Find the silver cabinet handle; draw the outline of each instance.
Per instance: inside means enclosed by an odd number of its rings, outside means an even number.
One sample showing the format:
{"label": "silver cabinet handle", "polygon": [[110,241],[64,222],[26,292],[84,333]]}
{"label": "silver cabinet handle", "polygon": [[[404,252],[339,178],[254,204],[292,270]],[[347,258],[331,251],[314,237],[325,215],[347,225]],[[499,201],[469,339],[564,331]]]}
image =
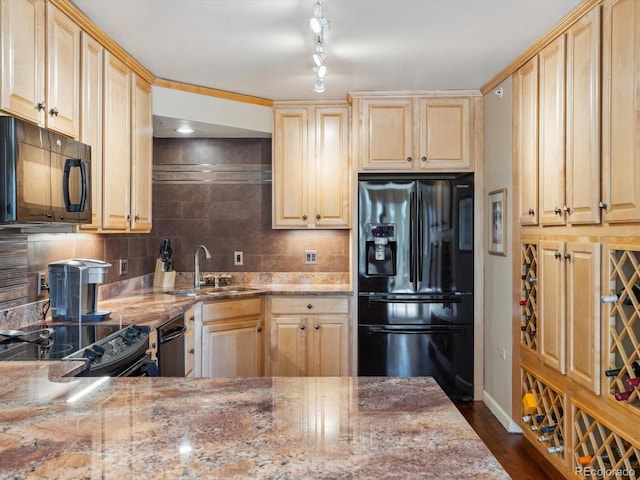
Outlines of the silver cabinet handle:
{"label": "silver cabinet handle", "polygon": [[43,100],[37,104],[37,109],[41,111],[42,110],[46,110],[47,106],[45,101]]}
{"label": "silver cabinet handle", "polygon": [[563,208],[563,212],[564,211],[568,213],[570,213],[571,210],[570,207],[569,207],[565,205]]}
{"label": "silver cabinet handle", "polygon": [[555,252],[554,256],[556,259],[560,259],[562,258],[562,254],[558,251],[556,252]]}
{"label": "silver cabinet handle", "polygon": [[559,207],[555,207],[554,212],[557,215],[561,215],[562,211]]}
{"label": "silver cabinet handle", "polygon": [[320,220],[321,219],[321,215],[319,214],[317,214],[316,217],[317,220]]}
{"label": "silver cabinet handle", "polygon": [[257,327],[257,331],[258,333],[262,332],[262,327]]}
{"label": "silver cabinet handle", "polygon": [[607,204],[601,201],[600,201],[598,205],[598,209],[599,208],[603,210],[606,210],[607,208]]}
{"label": "silver cabinet handle", "polygon": [[320,328],[320,325],[317,324],[313,327],[317,330],[321,329]]}
{"label": "silver cabinet handle", "polygon": [[422,162],[426,162],[427,161],[427,157],[426,156],[422,156],[421,159]]}
{"label": "silver cabinet handle", "polygon": [[565,259],[567,260],[571,260],[571,254],[569,253],[565,253],[564,256]]}
{"label": "silver cabinet handle", "polygon": [[305,325],[303,323],[301,326],[300,324],[300,329],[303,330],[305,329]]}
{"label": "silver cabinet handle", "polygon": [[49,112],[51,116],[53,116],[57,117],[59,113],[59,111],[56,106],[49,111]]}
{"label": "silver cabinet handle", "polygon": [[528,214],[531,216],[533,216],[535,213],[534,209],[530,208],[528,211]]}
{"label": "silver cabinet handle", "polygon": [[312,309],[313,308],[312,304],[308,304],[307,307],[308,309]]}
{"label": "silver cabinet handle", "polygon": [[306,214],[302,216],[303,221],[304,220],[307,220],[307,215]]}
{"label": "silver cabinet handle", "polygon": [[410,156],[408,157],[407,157],[406,161],[408,162],[412,162],[412,157]]}

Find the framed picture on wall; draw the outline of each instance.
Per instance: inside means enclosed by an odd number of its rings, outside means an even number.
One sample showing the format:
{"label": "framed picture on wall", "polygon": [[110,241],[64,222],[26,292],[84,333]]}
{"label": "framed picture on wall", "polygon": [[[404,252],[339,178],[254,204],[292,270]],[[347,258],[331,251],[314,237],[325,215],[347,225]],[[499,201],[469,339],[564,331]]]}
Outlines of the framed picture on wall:
{"label": "framed picture on wall", "polygon": [[495,190],[489,193],[489,217],[490,221],[489,236],[489,254],[506,256],[506,228],[504,224],[507,213],[506,196],[506,188]]}

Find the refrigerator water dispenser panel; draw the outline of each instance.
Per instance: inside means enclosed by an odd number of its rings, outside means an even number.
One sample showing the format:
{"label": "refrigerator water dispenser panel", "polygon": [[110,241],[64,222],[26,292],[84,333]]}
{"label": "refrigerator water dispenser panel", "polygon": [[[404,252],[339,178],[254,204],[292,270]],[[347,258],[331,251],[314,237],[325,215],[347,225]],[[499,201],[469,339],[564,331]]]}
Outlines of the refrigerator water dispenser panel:
{"label": "refrigerator water dispenser panel", "polygon": [[397,245],[395,233],[396,229],[396,224],[366,224],[365,228],[366,236],[367,264],[367,275],[376,276],[394,276],[396,273],[396,253]]}

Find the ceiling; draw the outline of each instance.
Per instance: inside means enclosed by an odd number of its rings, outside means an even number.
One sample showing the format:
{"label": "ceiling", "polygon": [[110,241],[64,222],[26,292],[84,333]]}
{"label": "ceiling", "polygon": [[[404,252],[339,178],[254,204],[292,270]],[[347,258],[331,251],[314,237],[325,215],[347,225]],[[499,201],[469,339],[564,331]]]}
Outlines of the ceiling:
{"label": "ceiling", "polygon": [[326,90],[322,93],[313,92],[316,76],[312,69],[315,38],[307,23],[313,15],[314,0],[72,0],[92,21],[157,77],[272,100],[296,100],[345,99],[348,91],[399,90],[456,90],[479,89],[576,6],[580,0],[322,0],[323,12],[330,24],[324,43],[327,69]]}

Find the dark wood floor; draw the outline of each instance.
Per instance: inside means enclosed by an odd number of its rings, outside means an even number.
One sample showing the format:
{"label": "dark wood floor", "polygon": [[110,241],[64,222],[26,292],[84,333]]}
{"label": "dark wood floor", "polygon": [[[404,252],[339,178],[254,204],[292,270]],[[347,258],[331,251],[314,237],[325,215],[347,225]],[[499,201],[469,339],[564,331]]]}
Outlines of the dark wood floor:
{"label": "dark wood floor", "polygon": [[558,470],[545,459],[543,455],[520,434],[509,434],[483,402],[456,403],[456,405],[460,411],[510,476],[515,480],[561,480],[565,478]]}

